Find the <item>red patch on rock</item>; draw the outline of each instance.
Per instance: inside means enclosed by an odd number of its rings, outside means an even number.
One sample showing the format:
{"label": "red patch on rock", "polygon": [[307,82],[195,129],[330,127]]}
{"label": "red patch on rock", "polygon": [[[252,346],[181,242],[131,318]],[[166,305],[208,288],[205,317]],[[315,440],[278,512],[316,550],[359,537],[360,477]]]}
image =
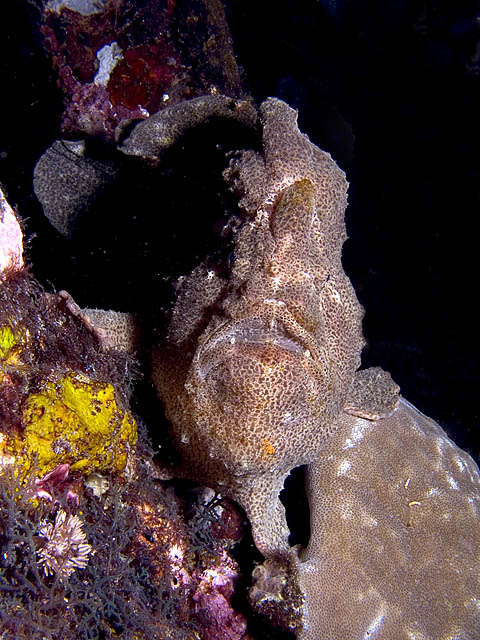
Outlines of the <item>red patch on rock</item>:
{"label": "red patch on rock", "polygon": [[107,86],[111,100],[114,105],[120,105],[130,109],[136,109],[139,105],[151,112],[155,112],[162,102],[163,95],[168,89],[178,69],[178,64],[165,45],[155,43],[150,43],[137,46],[125,52],[124,57],[114,68]]}

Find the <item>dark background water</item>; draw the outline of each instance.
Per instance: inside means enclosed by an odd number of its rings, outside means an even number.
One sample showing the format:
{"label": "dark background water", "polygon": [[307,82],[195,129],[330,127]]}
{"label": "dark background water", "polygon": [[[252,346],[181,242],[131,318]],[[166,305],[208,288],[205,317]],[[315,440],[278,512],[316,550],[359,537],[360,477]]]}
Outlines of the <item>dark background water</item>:
{"label": "dark background water", "polygon": [[[299,126],[319,147],[328,150],[347,174],[350,184],[347,222],[349,237],[344,250],[344,265],[366,310],[364,326],[368,344],[364,354],[364,365],[378,364],[390,371],[408,399],[441,424],[456,442],[478,458],[480,450],[478,395],[478,278],[480,174],[479,103],[480,67],[475,55],[480,42],[479,3],[383,1],[343,2],[233,0],[226,5],[236,51],[248,85],[257,102],[273,94],[299,109]],[[110,212],[108,241],[94,224],[81,247],[59,237],[46,222],[32,192],[32,169],[41,152],[56,138],[63,105],[48,58],[44,54],[36,29],[34,8],[29,2],[9,3],[11,14],[1,19],[0,92],[0,180],[6,187],[10,200],[27,219],[30,257],[36,274],[47,288],[66,288],[81,305],[133,310],[139,300],[154,300],[158,309],[167,304],[168,277],[188,272],[199,259],[215,247],[215,221],[220,205],[217,182],[207,189],[210,166],[219,160],[205,137],[192,138],[171,160],[172,170],[182,168],[181,188],[159,192],[155,182],[133,172],[117,199],[119,208]]]}

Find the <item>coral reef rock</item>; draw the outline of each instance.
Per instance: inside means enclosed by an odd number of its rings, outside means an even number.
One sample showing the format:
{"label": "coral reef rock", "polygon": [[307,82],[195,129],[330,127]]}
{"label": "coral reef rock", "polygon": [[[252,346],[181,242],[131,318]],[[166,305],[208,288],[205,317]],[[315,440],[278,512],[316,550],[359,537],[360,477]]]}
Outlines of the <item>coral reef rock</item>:
{"label": "coral reef rock", "polygon": [[38,4],[41,22],[40,31],[44,53],[51,58],[51,70],[63,95],[65,107],[61,120],[62,134],[68,139],[84,137],[113,142],[117,125],[125,119],[143,119],[167,106],[181,103],[190,98],[214,92],[239,97],[244,93],[242,76],[237,65],[222,3],[217,0],[192,0],[188,3],[124,0],[51,0]]}

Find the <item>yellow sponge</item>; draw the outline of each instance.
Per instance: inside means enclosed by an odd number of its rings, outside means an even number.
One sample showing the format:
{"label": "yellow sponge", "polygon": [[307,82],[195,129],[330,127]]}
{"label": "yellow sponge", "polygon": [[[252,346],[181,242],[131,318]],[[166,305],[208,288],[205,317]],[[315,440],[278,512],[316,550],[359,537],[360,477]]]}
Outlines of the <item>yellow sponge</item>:
{"label": "yellow sponge", "polygon": [[5,361],[9,364],[13,364],[20,349],[21,345],[21,340],[11,327],[8,324],[0,327],[0,361]]}
{"label": "yellow sponge", "polygon": [[129,451],[135,445],[137,438],[137,426],[130,413],[121,409],[116,402],[114,387],[109,383],[93,381],[84,375],[72,373],[55,382],[50,382],[38,393],[30,395],[27,399],[23,415],[24,435],[23,440],[17,443],[17,454],[24,458],[26,467],[37,456],[38,475],[41,476],[61,463],[68,463],[73,471],[80,470],[86,474],[94,471],[121,472],[125,468]]}

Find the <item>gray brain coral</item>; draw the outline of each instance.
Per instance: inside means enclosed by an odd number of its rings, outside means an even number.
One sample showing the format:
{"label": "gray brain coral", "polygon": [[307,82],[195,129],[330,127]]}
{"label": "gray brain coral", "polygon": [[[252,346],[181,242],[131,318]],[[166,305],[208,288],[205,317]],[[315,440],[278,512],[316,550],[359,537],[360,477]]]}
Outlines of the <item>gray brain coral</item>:
{"label": "gray brain coral", "polygon": [[[173,427],[173,438],[182,457],[183,473],[239,501],[248,515],[256,545],[265,555],[288,550],[288,535],[283,508],[278,497],[286,477],[293,467],[312,461],[337,426],[338,418],[347,404],[350,413],[377,415],[395,406],[397,389],[387,374],[376,370],[361,373],[361,386],[354,383],[363,344],[361,325],[363,311],[341,264],[341,248],[346,237],[344,219],[347,184],[345,176],[329,155],[316,147],[298,129],[296,112],[279,100],[270,98],[259,108],[263,134],[263,152],[244,151],[232,163],[225,175],[239,194],[246,217],[234,240],[234,263],[227,278],[203,263],[183,280],[166,339],[154,358],[154,379]],[[372,394],[370,376],[380,394]]]}

